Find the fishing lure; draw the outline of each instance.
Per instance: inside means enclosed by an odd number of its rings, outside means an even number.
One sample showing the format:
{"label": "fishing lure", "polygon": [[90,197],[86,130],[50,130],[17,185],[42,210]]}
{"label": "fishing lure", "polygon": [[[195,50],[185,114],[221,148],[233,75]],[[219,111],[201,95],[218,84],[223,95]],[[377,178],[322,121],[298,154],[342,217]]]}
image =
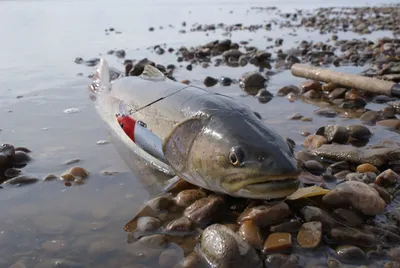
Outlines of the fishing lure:
{"label": "fishing lure", "polygon": [[166,161],[162,149],[162,140],[149,129],[145,123],[139,120],[135,120],[126,110],[124,104],[120,104],[120,113],[116,114],[117,121],[121,127],[131,140],[144,150],[155,157],[162,161]]}

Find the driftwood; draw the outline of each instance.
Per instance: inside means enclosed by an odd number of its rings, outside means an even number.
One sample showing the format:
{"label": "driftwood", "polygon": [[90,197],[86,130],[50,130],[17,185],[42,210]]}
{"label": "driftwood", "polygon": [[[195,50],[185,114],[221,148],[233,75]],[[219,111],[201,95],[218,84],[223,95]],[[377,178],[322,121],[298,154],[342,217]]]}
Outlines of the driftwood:
{"label": "driftwood", "polygon": [[396,97],[400,97],[400,84],[388,81],[352,74],[348,74],[331,70],[315,67],[303,64],[293,64],[291,68],[291,73],[295,76],[324,82],[328,83],[332,83],[343,86],[357,89],[376,94]]}

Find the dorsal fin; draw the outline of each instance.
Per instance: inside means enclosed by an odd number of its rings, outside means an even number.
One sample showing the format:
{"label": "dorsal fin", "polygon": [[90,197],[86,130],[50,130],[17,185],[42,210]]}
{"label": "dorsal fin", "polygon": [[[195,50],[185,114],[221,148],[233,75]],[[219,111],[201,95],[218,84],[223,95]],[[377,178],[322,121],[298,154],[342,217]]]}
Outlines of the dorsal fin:
{"label": "dorsal fin", "polygon": [[144,70],[141,75],[142,78],[155,81],[161,81],[166,79],[164,78],[166,78],[162,72],[155,67],[151,65],[147,64],[146,66],[145,64]]}

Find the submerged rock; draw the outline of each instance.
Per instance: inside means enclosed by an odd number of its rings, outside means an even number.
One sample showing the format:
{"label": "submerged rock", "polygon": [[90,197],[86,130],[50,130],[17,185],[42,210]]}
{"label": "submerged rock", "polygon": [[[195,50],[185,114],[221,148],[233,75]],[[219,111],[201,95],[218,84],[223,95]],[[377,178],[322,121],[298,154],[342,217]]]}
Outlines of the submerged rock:
{"label": "submerged rock", "polygon": [[241,267],[246,267],[263,268],[263,262],[252,247],[236,233],[224,225],[218,224],[214,224],[207,227],[203,232],[201,236],[200,251],[210,264],[214,267],[222,268]]}

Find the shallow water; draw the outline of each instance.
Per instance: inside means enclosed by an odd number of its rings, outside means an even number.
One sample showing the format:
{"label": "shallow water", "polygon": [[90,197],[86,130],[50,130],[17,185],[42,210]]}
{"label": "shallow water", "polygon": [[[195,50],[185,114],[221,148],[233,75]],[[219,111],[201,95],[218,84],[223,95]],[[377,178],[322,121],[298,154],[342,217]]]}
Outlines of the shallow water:
{"label": "shallow water", "polygon": [[[311,8],[323,6],[341,6],[388,3],[384,1],[309,1],[306,5],[297,1],[146,1],[106,1],[102,0],[70,1],[0,1],[0,34],[2,38],[0,53],[0,142],[31,148],[34,161],[23,169],[24,173],[44,177],[49,173],[60,174],[69,168],[64,162],[71,159],[80,158],[80,162],[76,164],[85,167],[91,174],[85,185],[67,187],[58,182],[40,182],[29,186],[0,188],[0,267],[8,267],[18,261],[24,262],[27,267],[47,267],[50,259],[65,259],[80,263],[87,267],[135,267],[136,260],[131,245],[127,243],[123,227],[135,214],[142,203],[155,193],[152,174],[144,173],[134,176],[122,159],[112,143],[101,145],[95,143],[100,140],[110,140],[106,127],[97,114],[87,94],[88,76],[95,68],[74,64],[75,57],[92,58],[104,54],[111,49],[126,49],[127,58],[141,59],[145,57],[162,64],[175,63],[177,59],[170,55],[159,56],[149,51],[147,47],[163,43],[175,48],[185,45],[197,45],[221,38],[221,30],[207,36],[201,32],[180,34],[181,23],[186,20],[188,27],[194,23],[231,23],[256,24],[269,20],[272,15],[267,12],[250,11],[251,6],[277,6],[288,12],[296,8]],[[304,138],[299,134],[303,131],[313,131],[320,126],[329,123],[349,124],[359,121],[345,118],[328,119],[314,116],[313,111],[318,107],[297,101],[294,105],[285,98],[274,97],[268,104],[260,104],[257,99],[245,95],[236,84],[229,87],[216,87],[209,89],[233,96],[248,104],[265,118],[266,122],[282,133],[296,141],[300,149]],[[228,37],[236,41],[253,39],[251,43],[261,48],[271,45],[265,37],[284,37],[283,49],[295,46],[294,42],[305,39],[326,40],[329,36],[298,30],[298,36],[288,35],[292,30],[273,29],[272,31],[234,32]],[[178,79],[189,79],[200,86],[205,75],[238,78],[243,72],[255,69],[250,65],[245,68],[213,67],[203,69],[197,66],[191,73],[184,68],[178,70],[175,74]],[[300,84],[302,79],[292,77],[287,70],[271,77],[267,88],[274,94],[283,85]],[[372,126],[374,133],[371,142],[393,137],[393,133]],[[305,117],[314,117],[312,122],[287,121],[288,116],[300,111]],[[122,61],[113,56],[106,56],[111,66],[122,69]],[[376,32],[369,37],[373,40],[383,36],[392,36],[387,32]],[[111,27],[123,33],[106,35],[104,30]],[[340,33],[339,38],[358,38],[351,33]],[[357,73],[360,69],[347,66],[341,70]],[[80,112],[67,114],[63,111],[69,108],[78,108]],[[103,170],[119,172],[111,176],[102,175]],[[366,107],[376,109],[380,106],[374,104]],[[149,32],[148,27],[155,27],[155,32]]]}

